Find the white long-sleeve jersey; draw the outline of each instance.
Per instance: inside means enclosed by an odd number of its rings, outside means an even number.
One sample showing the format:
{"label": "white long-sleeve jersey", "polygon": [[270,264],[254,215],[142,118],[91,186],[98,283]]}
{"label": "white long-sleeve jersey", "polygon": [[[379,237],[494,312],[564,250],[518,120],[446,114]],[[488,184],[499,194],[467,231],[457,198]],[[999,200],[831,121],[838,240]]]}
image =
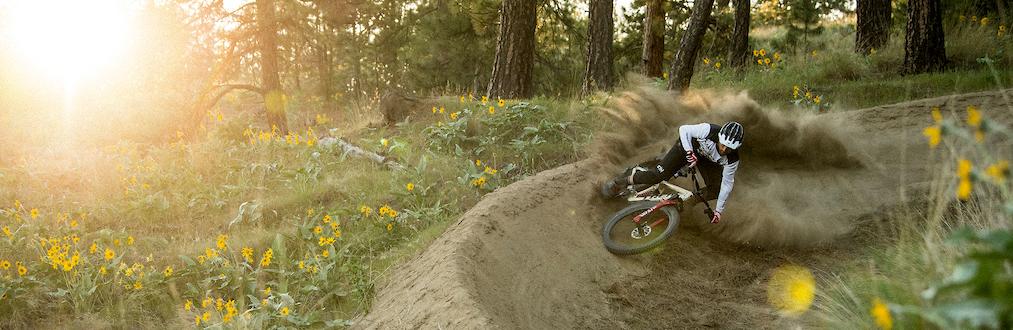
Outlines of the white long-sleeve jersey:
{"label": "white long-sleeve jersey", "polygon": [[714,211],[723,212],[728,197],[733,189],[734,183],[734,176],[739,164],[739,157],[737,151],[733,151],[726,155],[721,155],[718,151],[718,134],[720,126],[707,123],[692,125],[684,125],[679,128],[679,137],[684,150],[689,151],[694,149],[694,142],[696,142],[696,148],[695,152],[698,156],[703,156],[713,162],[723,166],[721,183],[716,207]]}

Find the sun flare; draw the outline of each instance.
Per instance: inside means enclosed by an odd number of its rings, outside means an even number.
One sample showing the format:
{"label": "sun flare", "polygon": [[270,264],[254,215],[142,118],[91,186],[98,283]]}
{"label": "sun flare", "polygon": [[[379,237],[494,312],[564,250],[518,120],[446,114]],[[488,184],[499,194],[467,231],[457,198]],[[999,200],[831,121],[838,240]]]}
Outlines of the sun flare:
{"label": "sun flare", "polygon": [[99,71],[103,68],[116,63],[127,47],[127,37],[129,30],[129,4],[122,0],[77,1],[73,0],[14,0],[6,5],[7,15],[3,33],[13,46],[14,53],[18,55],[18,61],[31,68],[33,72],[66,82]]}

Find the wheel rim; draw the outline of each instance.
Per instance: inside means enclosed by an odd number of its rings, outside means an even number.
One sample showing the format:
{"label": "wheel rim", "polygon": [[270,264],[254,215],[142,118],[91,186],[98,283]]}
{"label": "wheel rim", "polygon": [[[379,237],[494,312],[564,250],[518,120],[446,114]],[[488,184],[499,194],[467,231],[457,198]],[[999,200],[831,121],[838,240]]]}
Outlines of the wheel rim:
{"label": "wheel rim", "polygon": [[609,239],[617,245],[623,247],[631,249],[646,246],[661,238],[662,234],[667,230],[671,222],[667,215],[664,211],[660,209],[640,219],[644,226],[639,226],[632,220],[645,210],[638,210],[629,214],[616,223],[609,232]]}

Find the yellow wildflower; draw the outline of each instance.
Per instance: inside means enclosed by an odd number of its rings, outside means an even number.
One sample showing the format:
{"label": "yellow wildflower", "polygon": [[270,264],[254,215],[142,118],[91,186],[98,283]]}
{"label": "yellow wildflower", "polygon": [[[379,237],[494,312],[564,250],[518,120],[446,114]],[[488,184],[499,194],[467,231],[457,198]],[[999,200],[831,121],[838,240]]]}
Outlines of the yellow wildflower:
{"label": "yellow wildflower", "polygon": [[391,209],[388,213],[388,215],[392,218],[396,218],[398,214],[399,213],[395,210]]}
{"label": "yellow wildflower", "polygon": [[89,253],[92,254],[96,253],[97,249],[97,244],[93,242],[89,248]]}
{"label": "yellow wildflower", "polygon": [[319,235],[323,230],[321,226],[315,226],[313,229],[313,233]]}
{"label": "yellow wildflower", "polygon": [[960,178],[964,179],[969,178],[969,174],[971,173],[973,166],[969,160],[965,159],[958,160],[957,175]]}
{"label": "yellow wildflower", "polygon": [[754,49],[753,52],[754,57],[758,57],[759,55],[759,50]]}
{"label": "yellow wildflower", "polygon": [[117,247],[118,247],[122,244],[121,243],[120,239],[114,239],[113,241],[113,245]]}
{"label": "yellow wildflower", "polygon": [[1000,183],[1000,184],[1004,182],[1009,172],[1009,164],[1007,160],[1002,160],[986,168],[986,173],[996,181]]}
{"label": "yellow wildflower", "polygon": [[273,250],[269,248],[264,254],[261,261],[260,265],[263,267],[267,267],[270,265],[272,257],[273,257]]}
{"label": "yellow wildflower", "polygon": [[494,115],[495,113],[495,107],[493,106],[489,106],[488,111],[488,112],[490,115]]}
{"label": "yellow wildflower", "polygon": [[388,147],[389,145],[389,140],[385,138],[384,138],[380,140],[380,142],[383,147]]}
{"label": "yellow wildflower", "polygon": [[941,112],[939,107],[933,107],[931,111],[931,114],[933,119],[936,124],[938,124],[942,122],[942,117]]}
{"label": "yellow wildflower", "polygon": [[981,19],[980,22],[981,25],[984,26],[988,25],[989,22],[989,18],[987,17],[985,17]]}
{"label": "yellow wildflower", "polygon": [[298,264],[298,268],[301,270],[304,269],[305,265],[305,261],[304,260],[300,260]]}
{"label": "yellow wildflower", "polygon": [[435,114],[436,114],[438,110],[437,107],[433,106],[435,107],[432,107],[432,113]]}
{"label": "yellow wildflower", "polygon": [[768,300],[773,305],[781,312],[790,316],[798,316],[808,310],[812,303],[815,295],[815,282],[811,272],[806,268],[794,265],[787,265],[776,268],[768,284]]}
{"label": "yellow wildflower", "polygon": [[762,59],[757,59],[757,64],[759,65],[763,65],[763,63]]}
{"label": "yellow wildflower", "polygon": [[18,272],[19,276],[25,276],[27,273],[27,268],[23,265],[19,263],[18,264]]}
{"label": "yellow wildflower", "polygon": [[923,131],[923,135],[929,138],[929,143],[930,147],[934,148],[940,143],[941,139],[941,128],[938,126],[928,126]]}
{"label": "yellow wildflower", "polygon": [[289,307],[286,306],[282,308],[281,307],[280,314],[283,316],[288,316],[290,312]]}
{"label": "yellow wildflower", "polygon": [[781,59],[781,54],[779,52],[775,52],[773,55],[774,60],[776,61],[780,61]]}
{"label": "yellow wildflower", "polygon": [[769,65],[771,62],[770,58],[765,58],[763,59],[764,63],[764,64]]}
{"label": "yellow wildflower", "polygon": [[106,270],[105,266],[101,266],[99,270],[99,273],[102,275],[106,275],[107,273],[107,268]]}
{"label": "yellow wildflower", "polygon": [[765,49],[760,49],[759,54],[761,56],[766,56],[766,52]]}
{"label": "yellow wildflower", "polygon": [[819,97],[818,95],[813,98],[813,102],[816,104],[820,104],[821,100],[820,99],[820,95]]}
{"label": "yellow wildflower", "polygon": [[30,216],[33,220],[34,219],[38,218],[39,214],[39,212],[37,208],[32,208],[30,212]]}
{"label": "yellow wildflower", "polygon": [[20,210],[22,207],[22,202],[21,204],[20,200],[15,200],[14,207],[16,210]]}
{"label": "yellow wildflower", "polygon": [[224,307],[224,300],[220,297],[216,299],[215,304],[215,309],[219,311],[221,311]]}
{"label": "yellow wildflower", "polygon": [[272,292],[272,288],[268,286],[269,287],[265,287],[264,291],[263,289],[264,295],[265,296],[270,296],[271,292]]}
{"label": "yellow wildflower", "polygon": [[716,70],[717,69],[720,69],[721,67],[721,62],[716,62],[714,66]]}
{"label": "yellow wildflower", "polygon": [[390,232],[392,231],[393,227],[393,223],[388,223],[386,226],[387,231]]}
{"label": "yellow wildflower", "polygon": [[241,253],[243,257],[246,261],[248,263],[252,263],[253,261],[253,249],[249,247],[246,247],[242,248]]}
{"label": "yellow wildflower", "polygon": [[966,16],[964,15],[960,15],[959,17],[959,21],[961,22],[965,22],[966,20]]}
{"label": "yellow wildflower", "polygon": [[486,178],[483,176],[480,177],[475,179],[474,178],[471,182],[472,185],[476,187],[483,187],[486,182]]}
{"label": "yellow wildflower", "polygon": [[191,300],[186,300],[185,304],[184,305],[184,309],[187,311],[191,311],[192,307],[193,309],[193,304]]}
{"label": "yellow wildflower", "polygon": [[488,166],[486,166],[483,172],[491,175],[495,175],[498,171],[498,170]]}
{"label": "yellow wildflower", "polygon": [[459,113],[460,112],[454,112],[450,114],[450,119],[453,120],[457,120]]}
{"label": "yellow wildflower", "polygon": [[364,216],[369,216],[372,212],[373,211],[372,208],[368,207],[369,206],[362,205],[359,210],[363,215]]}
{"label": "yellow wildflower", "polygon": [[444,106],[440,106],[439,111],[437,111],[441,114],[445,113],[445,108]]}
{"label": "yellow wildflower", "polygon": [[5,236],[10,237],[8,238],[12,237],[12,233],[9,227],[8,226],[4,226],[3,225],[2,230]]}
{"label": "yellow wildflower", "polygon": [[143,288],[143,286],[141,282],[139,281],[135,281],[133,285],[133,287],[135,290],[139,290]]}
{"label": "yellow wildflower", "polygon": [[210,313],[206,311],[202,314],[201,318],[203,322],[205,322],[209,321]]}
{"label": "yellow wildflower", "polygon": [[201,316],[197,315],[195,315],[195,326],[199,326],[201,322]]}
{"label": "yellow wildflower", "polygon": [[967,178],[961,178],[958,186],[956,194],[959,199],[965,201],[969,200],[972,189],[971,181]]}
{"label": "yellow wildflower", "polygon": [[167,266],[163,272],[163,273],[165,277],[168,277],[172,276],[173,272],[173,270],[172,266]]}
{"label": "yellow wildflower", "polygon": [[108,248],[106,248],[105,251],[105,260],[111,260],[115,257],[115,253],[112,249]]}
{"label": "yellow wildflower", "polygon": [[409,182],[409,183],[406,184],[406,189],[408,192],[412,192],[413,191],[415,187],[414,183]]}
{"label": "yellow wildflower", "polygon": [[224,251],[227,247],[227,242],[228,236],[224,234],[220,234],[217,238],[216,244],[217,248]]}
{"label": "yellow wildflower", "polygon": [[3,268],[1,269],[6,270],[10,268],[11,267],[11,263],[10,262],[6,260],[2,260],[1,262],[0,260],[0,268]]}
{"label": "yellow wildflower", "polygon": [[498,102],[498,106],[500,107],[504,107],[505,105],[505,100],[501,99],[499,99]]}
{"label": "yellow wildflower", "polygon": [[876,325],[881,329],[886,330],[892,329],[893,322],[892,321],[890,312],[887,306],[878,298],[876,298],[873,303],[873,305],[870,310],[870,314],[872,315]]}
{"label": "yellow wildflower", "polygon": [[981,115],[977,108],[970,104],[967,108],[968,117],[967,118],[967,123],[971,126],[976,128],[980,126],[981,122]]}
{"label": "yellow wildflower", "polygon": [[331,223],[332,219],[332,217],[328,214],[324,214],[326,215],[322,218],[322,222],[326,224]]}
{"label": "yellow wildflower", "polygon": [[321,254],[324,258],[329,257],[330,253],[329,254],[329,250],[323,250]]}
{"label": "yellow wildflower", "polygon": [[799,94],[800,88],[798,85],[794,85],[793,88],[793,97],[797,99]]}
{"label": "yellow wildflower", "polygon": [[488,96],[482,96],[481,101],[484,106],[488,101]]}
{"label": "yellow wildflower", "polygon": [[710,63],[711,62],[709,58],[705,57],[703,60],[703,62],[705,65],[709,65]]}
{"label": "yellow wildflower", "polygon": [[477,166],[481,166],[482,164],[481,160],[476,159],[475,161],[475,165]]}
{"label": "yellow wildflower", "polygon": [[343,233],[339,230],[335,229],[334,232],[334,237],[336,238],[340,238],[342,234]]}

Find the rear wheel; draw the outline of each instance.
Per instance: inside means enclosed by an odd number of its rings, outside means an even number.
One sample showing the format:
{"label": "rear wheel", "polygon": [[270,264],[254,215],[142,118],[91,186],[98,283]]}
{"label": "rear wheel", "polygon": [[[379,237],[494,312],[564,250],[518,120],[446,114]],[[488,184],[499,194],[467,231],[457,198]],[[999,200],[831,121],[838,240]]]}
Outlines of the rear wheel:
{"label": "rear wheel", "polygon": [[633,220],[636,216],[656,205],[656,202],[642,201],[631,205],[615,213],[605,225],[602,232],[604,244],[609,251],[615,254],[626,255],[641,253],[657,246],[674,233],[678,225],[679,217],[677,209],[673,206],[665,206],[642,218],[639,226]]}

